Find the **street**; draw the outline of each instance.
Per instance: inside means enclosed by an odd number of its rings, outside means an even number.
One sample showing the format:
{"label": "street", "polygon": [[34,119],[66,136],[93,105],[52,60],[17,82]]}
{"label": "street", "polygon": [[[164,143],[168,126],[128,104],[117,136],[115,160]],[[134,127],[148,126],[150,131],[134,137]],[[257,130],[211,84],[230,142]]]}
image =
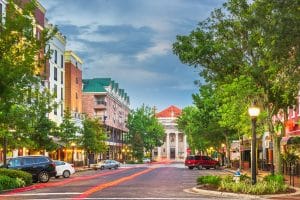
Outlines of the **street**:
{"label": "street", "polygon": [[76,173],[71,178],[65,179],[61,178],[57,179],[52,179],[47,183],[43,184],[39,183],[32,186],[11,191],[0,195],[0,199],[136,199],[209,199],[219,199],[216,197],[206,196],[198,194],[194,194],[185,192],[184,189],[195,187],[196,183],[196,178],[201,175],[206,175],[213,174],[218,175],[228,173],[221,170],[208,169],[210,170],[190,170],[184,167],[184,163],[172,163],[170,164],[146,164],[134,166],[135,165],[128,165],[117,170],[90,170]]}

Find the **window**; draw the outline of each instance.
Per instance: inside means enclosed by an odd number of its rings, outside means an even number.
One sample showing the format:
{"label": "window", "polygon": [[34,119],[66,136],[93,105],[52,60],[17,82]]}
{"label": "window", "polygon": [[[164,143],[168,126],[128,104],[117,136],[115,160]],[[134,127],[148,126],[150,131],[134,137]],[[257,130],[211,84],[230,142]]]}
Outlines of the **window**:
{"label": "window", "polygon": [[34,163],[46,163],[50,161],[46,158],[44,157],[39,157],[34,159],[36,159],[36,162]]}
{"label": "window", "polygon": [[77,69],[78,67],[78,63],[76,61],[75,65]]}
{"label": "window", "polygon": [[57,50],[55,50],[54,53],[54,61],[57,65]]}
{"label": "window", "polygon": [[76,77],[76,84],[78,84],[78,77]]}
{"label": "window", "polygon": [[54,110],[54,115],[57,115],[57,107],[55,107]]}
{"label": "window", "polygon": [[65,73],[61,72],[61,84],[65,83],[64,82],[64,74]]}
{"label": "window", "polygon": [[65,99],[64,98],[63,88],[61,88],[61,100]]}
{"label": "window", "polygon": [[76,91],[76,99],[78,99],[78,95]]}
{"label": "window", "polygon": [[61,56],[61,68],[65,67],[64,66],[64,58],[62,54]]}
{"label": "window", "polygon": [[54,80],[57,81],[57,69],[58,68],[54,67]]}
{"label": "window", "polygon": [[38,29],[36,33],[36,37],[39,41],[40,39],[40,31]]}
{"label": "window", "polygon": [[53,92],[55,99],[57,96],[57,86],[58,85],[54,84]]}
{"label": "window", "polygon": [[3,14],[2,8],[2,4],[0,2],[0,10],[1,20],[2,18],[2,12]]}
{"label": "window", "polygon": [[64,109],[62,104],[61,106],[61,114],[62,118],[64,114]]}

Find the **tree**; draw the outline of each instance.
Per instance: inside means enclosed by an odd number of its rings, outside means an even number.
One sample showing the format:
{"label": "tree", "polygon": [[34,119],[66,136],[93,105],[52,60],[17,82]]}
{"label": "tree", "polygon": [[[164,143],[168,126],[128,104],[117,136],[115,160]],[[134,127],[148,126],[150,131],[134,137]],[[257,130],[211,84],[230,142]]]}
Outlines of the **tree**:
{"label": "tree", "polygon": [[143,136],[144,146],[145,150],[150,152],[150,160],[152,160],[152,152],[154,148],[163,145],[163,138],[165,134],[163,125],[161,124],[155,116],[153,111],[151,108],[149,115],[146,130],[146,132],[144,132],[144,138]]}
{"label": "tree", "polygon": [[[273,121],[273,116],[277,114],[280,110],[286,111],[288,107],[293,105],[299,89],[300,75],[300,71],[299,67],[300,61],[300,51],[299,20],[300,14],[298,10],[300,1],[281,1],[261,0],[257,1],[237,0],[229,0],[222,8],[214,11],[208,19],[200,23],[198,28],[192,32],[187,36],[177,36],[177,40],[173,46],[174,53],[179,56],[182,62],[202,69],[201,74],[207,82],[212,83],[220,88],[225,84],[229,83],[236,78],[244,76],[249,78],[255,91],[247,95],[247,99],[257,100],[266,114],[265,120],[268,126],[268,130],[276,140],[274,146],[277,157],[279,158],[279,139],[276,135],[274,129],[274,125],[279,122]],[[280,158],[276,160],[276,171],[280,173]]]}
{"label": "tree", "polygon": [[199,113],[199,109],[197,107],[193,106],[188,106],[183,109],[181,114],[177,119],[178,129],[182,131],[187,137],[187,141],[191,150],[191,153],[195,155],[196,151],[203,152],[209,145],[208,143],[203,136],[199,133],[201,130],[201,123],[198,119],[200,115]]}
{"label": "tree", "polygon": [[55,150],[58,146],[51,138],[58,135],[58,131],[57,124],[51,120],[50,120],[48,116],[51,111],[58,106],[54,100],[54,95],[51,95],[50,91],[46,88],[41,91],[38,84],[31,89],[32,91],[29,99],[28,108],[27,121],[32,121],[29,125],[28,132],[29,139],[33,142],[31,148],[38,150],[46,150],[48,151]]}
{"label": "tree", "polygon": [[77,140],[78,139],[76,135],[76,134],[79,130],[79,129],[72,120],[72,117],[69,109],[66,109],[64,112],[64,117],[62,122],[59,127],[59,137],[60,141],[64,143],[67,146],[65,147],[70,147],[71,143]]}
{"label": "tree", "polygon": [[[56,30],[50,31],[45,28],[39,38],[36,38],[33,29],[34,22],[33,18],[35,9],[37,8],[37,4],[35,0],[29,1],[25,4],[16,6],[15,1],[9,0],[8,1],[5,18],[0,20],[0,123],[0,137],[2,137],[4,142],[4,162],[6,162],[6,145],[8,139],[8,146],[16,147],[20,146],[23,141],[28,141],[28,137],[25,137],[24,126],[26,119],[19,116],[21,115],[26,117],[27,105],[23,103],[23,92],[29,88],[30,88],[33,83],[37,83],[38,80],[35,75],[39,68],[44,65],[45,60],[49,58],[50,52],[46,54],[43,52],[46,42],[52,37]],[[22,7],[22,11],[18,9]],[[22,138],[19,140],[15,138]]]}
{"label": "tree", "polygon": [[83,128],[81,132],[81,136],[79,139],[78,144],[84,148],[86,152],[90,154],[95,153],[101,153],[106,152],[107,146],[105,142],[107,138],[107,134],[104,129],[103,126],[99,120],[100,119],[97,119],[85,118],[83,122]]}
{"label": "tree", "polygon": [[128,117],[128,121],[127,126],[129,130],[127,137],[127,142],[131,145],[133,152],[134,157],[138,158],[138,160],[142,160],[144,154],[144,150],[151,152],[151,158],[152,156],[152,151],[154,147],[160,146],[163,144],[164,130],[162,124],[160,124],[155,116],[153,110],[149,107],[144,105],[140,108],[138,108],[130,113]]}

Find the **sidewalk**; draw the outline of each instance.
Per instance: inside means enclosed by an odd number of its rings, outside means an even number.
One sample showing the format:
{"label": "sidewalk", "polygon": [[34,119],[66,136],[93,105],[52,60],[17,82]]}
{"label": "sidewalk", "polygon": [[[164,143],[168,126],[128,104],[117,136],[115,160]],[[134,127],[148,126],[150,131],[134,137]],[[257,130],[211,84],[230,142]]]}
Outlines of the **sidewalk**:
{"label": "sidewalk", "polygon": [[[257,176],[258,179],[262,179],[265,176],[270,175],[270,171],[265,171],[259,170]],[[286,184],[289,185],[293,186],[293,177],[291,177],[291,185],[290,182],[290,176],[288,175],[284,175],[284,179]],[[294,176],[294,187],[300,188],[300,177],[298,176]],[[249,170],[241,170],[241,173],[251,177],[251,171]],[[228,168],[224,168],[224,170],[230,172],[234,174],[236,171],[236,170]]]}

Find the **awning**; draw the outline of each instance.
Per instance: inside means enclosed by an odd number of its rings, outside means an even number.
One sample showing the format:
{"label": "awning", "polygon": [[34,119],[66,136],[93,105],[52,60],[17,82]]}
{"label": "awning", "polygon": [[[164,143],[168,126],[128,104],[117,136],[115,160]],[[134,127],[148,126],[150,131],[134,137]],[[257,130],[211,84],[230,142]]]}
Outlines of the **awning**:
{"label": "awning", "polygon": [[280,142],[281,145],[294,144],[300,144],[300,136],[286,136],[288,137],[283,137]]}

